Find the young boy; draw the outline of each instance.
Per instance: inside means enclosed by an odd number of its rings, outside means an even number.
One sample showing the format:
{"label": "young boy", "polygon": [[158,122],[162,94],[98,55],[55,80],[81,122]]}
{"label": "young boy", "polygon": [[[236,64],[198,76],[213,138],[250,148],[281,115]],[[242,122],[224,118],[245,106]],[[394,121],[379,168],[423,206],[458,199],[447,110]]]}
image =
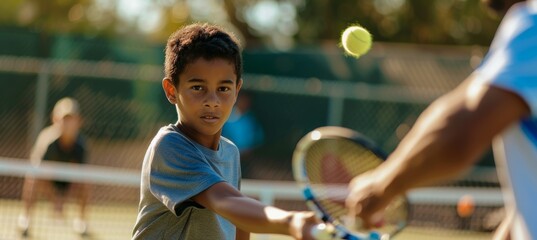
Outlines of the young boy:
{"label": "young boy", "polygon": [[133,239],[249,239],[249,232],[287,234],[299,239],[310,239],[309,231],[316,222],[314,215],[309,212],[290,212],[264,205],[255,200],[245,196],[239,191],[240,179],[239,151],[232,142],[221,136],[222,128],[230,114],[242,84],[241,74],[242,62],[240,51],[237,41],[230,35],[219,28],[208,24],[194,24],[185,27],[172,34],[167,42],[165,65],[165,77],[162,83],[165,94],[170,103],[175,104],[178,115],[178,122],[161,128],[147,150],[142,167],[141,194],[138,217],[133,232]]}
{"label": "young boy", "polygon": [[[82,120],[80,115],[78,102],[74,99],[70,98],[62,98],[55,105],[52,112],[52,125],[42,130],[38,137],[30,155],[31,162],[36,165],[43,161],[56,161],[82,164],[86,162],[86,156],[87,148],[84,140],[79,133],[82,124]],[[24,212],[20,216],[18,222],[18,226],[23,236],[29,236],[30,216],[31,210],[34,205],[38,195],[43,194],[53,202],[54,206],[54,211],[57,218],[63,218],[63,205],[69,195],[74,195],[79,203],[80,207],[80,214],[79,218],[75,219],[73,227],[75,231],[82,235],[87,235],[86,216],[86,206],[89,195],[89,188],[86,184],[80,183],[71,183],[60,181],[40,179],[36,179],[29,177],[25,179],[23,189],[22,198],[25,204]]]}

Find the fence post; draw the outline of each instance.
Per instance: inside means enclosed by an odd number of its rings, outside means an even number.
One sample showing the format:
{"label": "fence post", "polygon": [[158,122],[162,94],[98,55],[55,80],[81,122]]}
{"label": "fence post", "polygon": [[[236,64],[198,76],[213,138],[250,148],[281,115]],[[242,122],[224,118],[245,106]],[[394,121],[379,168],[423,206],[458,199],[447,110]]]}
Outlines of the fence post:
{"label": "fence post", "polygon": [[328,125],[333,126],[341,126],[342,124],[344,105],[344,99],[343,91],[339,88],[333,88],[330,94],[329,100],[328,113]]}
{"label": "fence post", "polygon": [[47,115],[46,110],[47,105],[48,91],[50,75],[50,64],[49,60],[41,60],[41,67],[39,71],[37,80],[36,93],[34,101],[34,106],[33,121],[31,130],[30,135],[30,142],[32,143],[36,140],[37,136],[41,130],[44,126],[44,120]]}

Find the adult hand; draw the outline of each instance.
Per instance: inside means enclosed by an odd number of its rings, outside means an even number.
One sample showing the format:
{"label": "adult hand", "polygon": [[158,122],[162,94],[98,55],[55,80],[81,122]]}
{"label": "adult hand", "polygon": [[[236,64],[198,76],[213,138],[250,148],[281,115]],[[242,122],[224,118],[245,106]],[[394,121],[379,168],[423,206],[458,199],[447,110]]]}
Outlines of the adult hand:
{"label": "adult hand", "polygon": [[350,192],[346,200],[346,205],[352,218],[357,216],[362,219],[363,227],[369,229],[376,227],[381,227],[384,223],[384,210],[390,202],[392,198],[387,193],[385,186],[380,175],[373,171],[370,171],[353,178],[349,185],[349,190]]}

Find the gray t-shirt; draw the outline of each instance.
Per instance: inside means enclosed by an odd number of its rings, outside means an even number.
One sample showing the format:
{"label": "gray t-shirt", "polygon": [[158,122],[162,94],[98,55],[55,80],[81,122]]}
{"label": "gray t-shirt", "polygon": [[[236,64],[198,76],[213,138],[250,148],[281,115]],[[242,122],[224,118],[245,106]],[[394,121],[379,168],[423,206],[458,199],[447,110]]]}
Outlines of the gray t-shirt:
{"label": "gray t-shirt", "polygon": [[194,202],[191,198],[215,184],[221,182],[226,182],[239,189],[240,185],[240,173],[239,152],[236,146],[226,138],[221,137],[218,150],[214,151],[199,144],[185,136],[175,125],[171,124],[162,128],[152,141],[145,155],[142,169],[141,188],[141,196],[137,220],[133,232],[133,239],[235,239],[236,231],[235,226],[224,218]]}

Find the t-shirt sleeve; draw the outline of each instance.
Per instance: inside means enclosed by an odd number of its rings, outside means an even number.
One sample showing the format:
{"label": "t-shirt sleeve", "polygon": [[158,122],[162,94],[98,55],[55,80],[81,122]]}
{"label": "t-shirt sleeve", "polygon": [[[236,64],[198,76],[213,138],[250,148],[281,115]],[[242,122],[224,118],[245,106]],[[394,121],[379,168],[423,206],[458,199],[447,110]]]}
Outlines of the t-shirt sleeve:
{"label": "t-shirt sleeve", "polygon": [[180,215],[182,209],[188,206],[197,205],[190,198],[198,194],[216,183],[226,181],[216,173],[204,156],[192,143],[180,135],[176,134],[168,134],[155,146],[153,158],[150,170],[150,174],[149,187],[152,194],[176,215]]}
{"label": "t-shirt sleeve", "polygon": [[495,86],[514,92],[524,99],[529,106],[533,116],[537,116],[537,15],[533,14],[526,9],[522,8],[518,8],[509,12],[500,26],[489,52],[482,64],[476,71],[478,78]]}
{"label": "t-shirt sleeve", "polygon": [[42,159],[49,160],[49,154],[47,154],[51,143],[59,137],[59,130],[53,126],[49,126],[41,131],[38,136],[35,143],[32,148],[30,155],[30,160],[32,164],[36,165],[40,163]]}

